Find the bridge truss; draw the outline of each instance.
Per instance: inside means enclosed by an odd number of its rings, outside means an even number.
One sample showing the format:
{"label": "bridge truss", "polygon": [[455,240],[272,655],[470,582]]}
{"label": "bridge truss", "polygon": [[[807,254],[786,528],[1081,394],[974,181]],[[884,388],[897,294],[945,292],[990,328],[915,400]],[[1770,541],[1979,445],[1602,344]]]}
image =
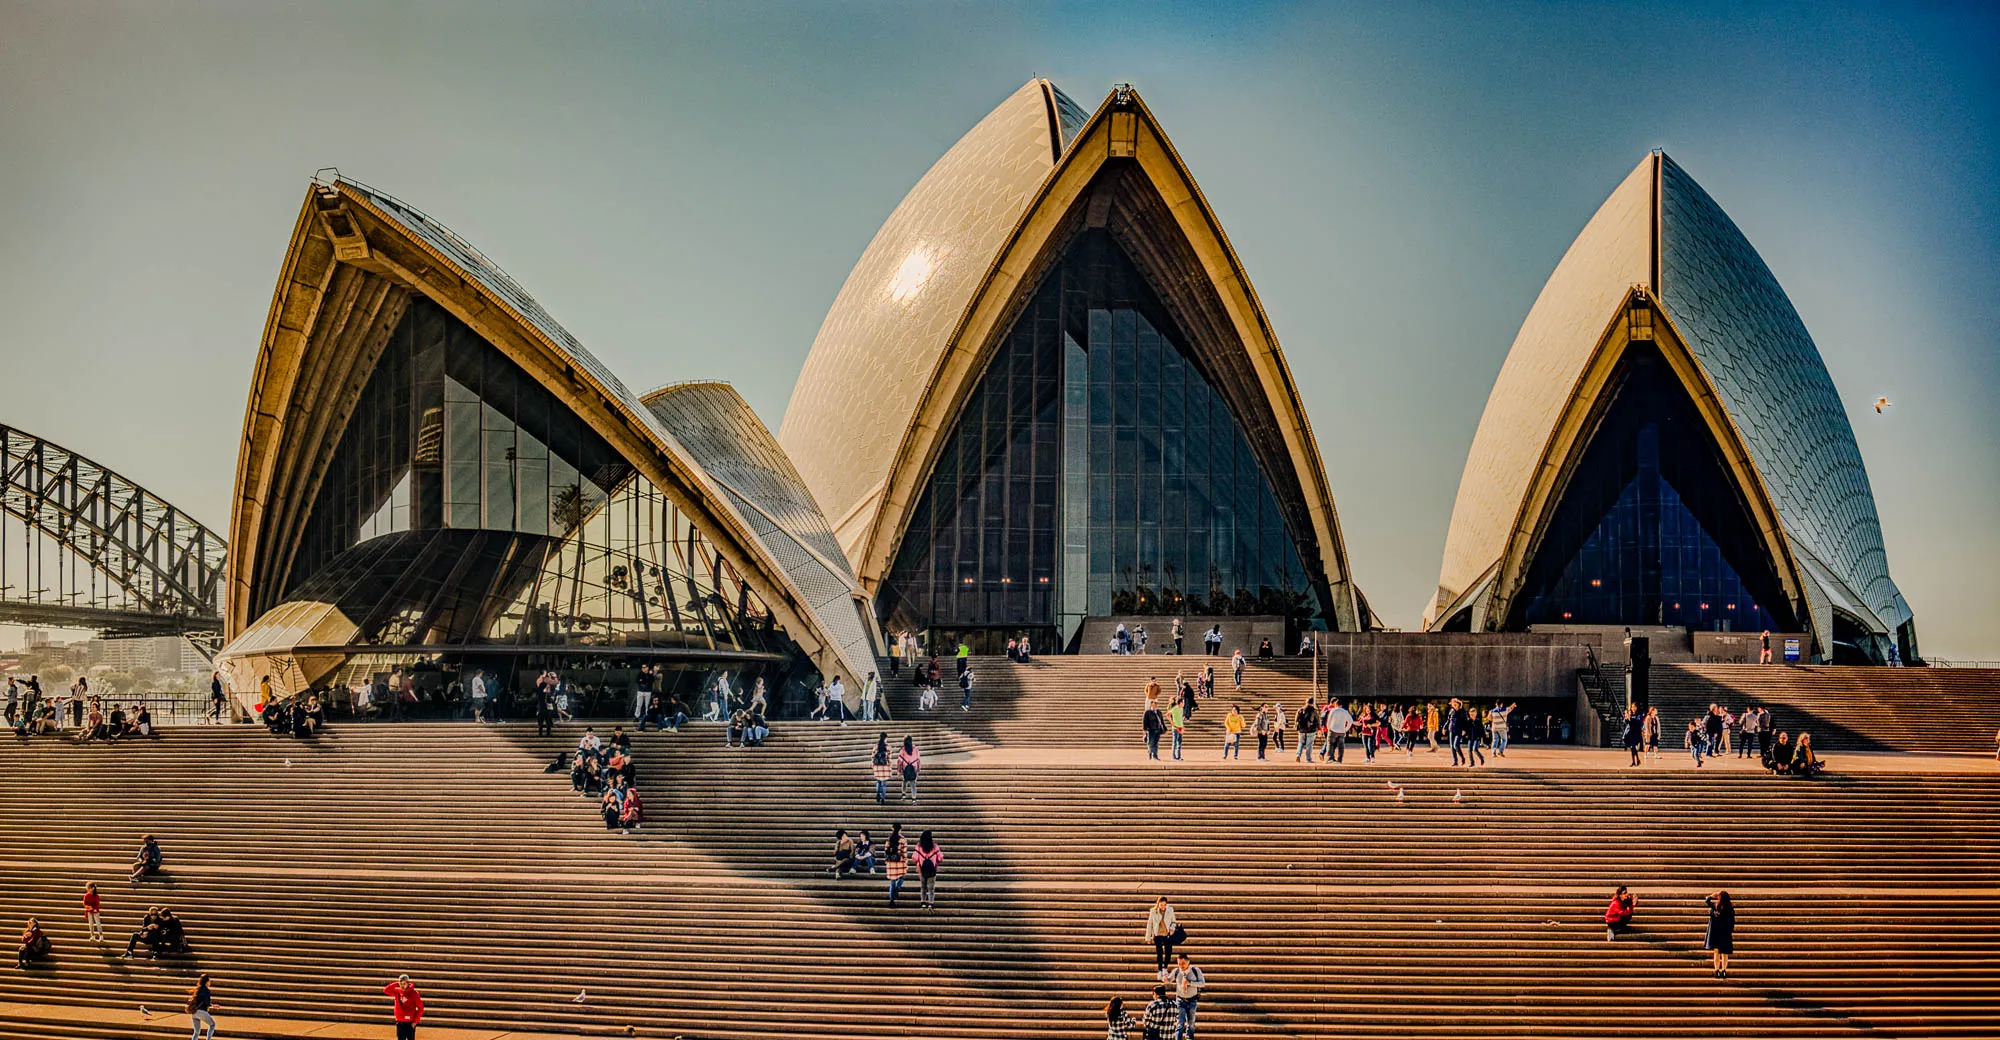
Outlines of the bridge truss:
{"label": "bridge truss", "polygon": [[157,495],[96,462],[18,428],[0,425],[0,623],[95,629],[107,637],[187,635],[209,648],[221,631],[220,598],[226,546],[222,538]]}

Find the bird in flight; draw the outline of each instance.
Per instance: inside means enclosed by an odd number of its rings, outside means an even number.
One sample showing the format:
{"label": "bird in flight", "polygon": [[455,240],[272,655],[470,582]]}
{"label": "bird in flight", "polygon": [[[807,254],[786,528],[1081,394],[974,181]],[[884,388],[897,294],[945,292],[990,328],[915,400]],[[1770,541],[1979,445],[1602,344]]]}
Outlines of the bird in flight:
{"label": "bird in flight", "polygon": [[1876,413],[1881,414],[1888,407],[1892,404],[1886,396],[1876,398],[1873,406]]}

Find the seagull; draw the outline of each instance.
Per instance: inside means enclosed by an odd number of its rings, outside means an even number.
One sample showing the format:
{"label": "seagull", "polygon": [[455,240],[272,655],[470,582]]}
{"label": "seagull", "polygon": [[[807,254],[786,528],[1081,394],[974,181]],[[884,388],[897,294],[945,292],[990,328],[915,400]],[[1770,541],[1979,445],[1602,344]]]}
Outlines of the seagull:
{"label": "seagull", "polygon": [[1405,793],[1403,789],[1397,788],[1396,800],[1400,802],[1404,801]]}
{"label": "seagull", "polygon": [[292,765],[292,764],[288,757],[283,761],[283,765],[289,769]]}
{"label": "seagull", "polygon": [[580,989],[579,993],[570,1002],[580,1004],[585,1002],[587,994],[585,990]]}
{"label": "seagull", "polygon": [[144,1016],[149,1017],[151,1016],[151,1012],[148,1007],[144,1005],[140,1005],[138,1011]]}
{"label": "seagull", "polygon": [[1461,802],[1462,798],[1462,789],[1456,789],[1452,800],[1455,804]]}
{"label": "seagull", "polygon": [[1892,404],[1885,396],[1877,398],[1873,405],[1875,413],[1880,414],[1888,407]]}
{"label": "seagull", "polygon": [[1553,919],[1544,920],[1544,925],[1552,927],[1560,925],[1560,921]]}

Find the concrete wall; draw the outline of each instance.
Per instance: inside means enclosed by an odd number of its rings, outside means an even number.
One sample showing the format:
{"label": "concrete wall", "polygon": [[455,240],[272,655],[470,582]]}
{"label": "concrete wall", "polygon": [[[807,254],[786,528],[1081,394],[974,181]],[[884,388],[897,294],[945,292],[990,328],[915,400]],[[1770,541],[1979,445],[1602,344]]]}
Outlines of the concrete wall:
{"label": "concrete wall", "polygon": [[1330,693],[1338,698],[1361,697],[1403,700],[1460,696],[1478,698],[1557,698],[1575,700],[1577,671],[1590,663],[1586,643],[1567,633],[1329,633],[1322,636]]}
{"label": "concrete wall", "polygon": [[[1186,655],[1198,656],[1204,653],[1202,636],[1214,624],[1221,624],[1223,636],[1221,656],[1227,657],[1238,647],[1248,656],[1254,656],[1261,639],[1269,637],[1276,655],[1286,656],[1298,650],[1296,645],[1286,645],[1286,619],[1276,616],[1187,616],[1182,618],[1184,634],[1183,650]],[[1172,616],[1098,616],[1086,619],[1078,649],[1079,654],[1109,654],[1111,636],[1122,621],[1131,632],[1143,626],[1148,634],[1147,654],[1172,654]]]}
{"label": "concrete wall", "polygon": [[[1705,663],[1759,663],[1761,647],[1760,641],[1761,631],[1740,632],[1693,632],[1693,660]],[[1807,634],[1774,632],[1770,634],[1773,662],[1784,663],[1786,638],[1797,639],[1799,643],[1802,663],[1809,661],[1811,642]]]}

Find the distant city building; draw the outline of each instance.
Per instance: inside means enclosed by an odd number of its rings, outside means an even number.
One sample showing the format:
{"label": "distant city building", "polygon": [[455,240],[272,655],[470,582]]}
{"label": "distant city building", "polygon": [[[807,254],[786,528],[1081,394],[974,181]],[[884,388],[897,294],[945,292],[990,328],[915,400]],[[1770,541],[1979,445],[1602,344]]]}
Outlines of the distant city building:
{"label": "distant city building", "polygon": [[1919,656],[1913,616],[1891,579],[1870,484],[1845,410],[1811,338],[1770,270],[1719,206],[1671,158],[1655,152],[1639,164],[1592,218],[1558,265],[1519,331],[1475,435],[1455,504],[1439,580],[1424,621],[1431,630],[1494,631],[1563,624],[1675,626],[1692,630],[1771,630],[1808,633],[1814,657],[1832,661],[1885,662],[1894,648],[1907,661]]}

